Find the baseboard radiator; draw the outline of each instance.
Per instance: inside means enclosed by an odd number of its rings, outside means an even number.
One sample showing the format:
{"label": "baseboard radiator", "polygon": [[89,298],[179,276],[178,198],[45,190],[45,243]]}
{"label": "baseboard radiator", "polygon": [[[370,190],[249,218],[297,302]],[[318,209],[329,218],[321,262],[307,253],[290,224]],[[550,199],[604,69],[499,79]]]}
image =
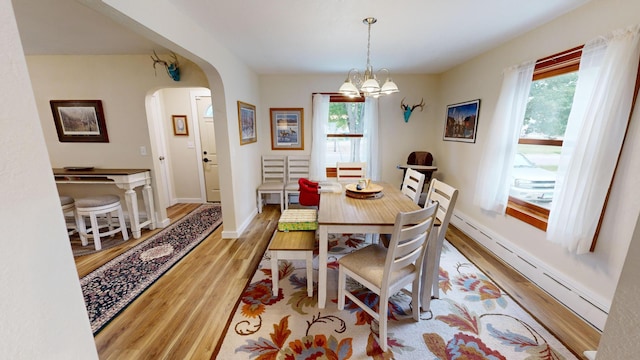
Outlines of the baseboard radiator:
{"label": "baseboard radiator", "polygon": [[530,281],[535,284],[577,315],[597,329],[603,331],[608,314],[610,305],[606,305],[590,296],[581,288],[567,279],[556,273],[542,262],[495,233],[479,224],[459,211],[454,211],[450,223],[491,252],[505,263],[509,265]]}

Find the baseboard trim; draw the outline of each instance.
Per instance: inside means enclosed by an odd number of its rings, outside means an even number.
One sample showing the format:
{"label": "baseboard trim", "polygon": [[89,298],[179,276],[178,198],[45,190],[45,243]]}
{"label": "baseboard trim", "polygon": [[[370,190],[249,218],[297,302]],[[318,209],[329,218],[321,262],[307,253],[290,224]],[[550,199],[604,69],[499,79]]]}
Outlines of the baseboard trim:
{"label": "baseboard trim", "polygon": [[235,239],[239,238],[242,233],[248,228],[252,221],[257,215],[258,214],[257,209],[254,209],[250,215],[237,230],[233,231],[223,231],[221,235],[223,240],[224,239]]}
{"label": "baseboard trim", "polygon": [[509,265],[581,318],[599,331],[603,331],[610,307],[601,301],[597,301],[588,291],[549,268],[541,261],[522,249],[516,246],[511,242],[483,226],[462,212],[455,210],[450,222],[453,225],[496,256],[505,263]]}
{"label": "baseboard trim", "polygon": [[[198,198],[177,198],[176,201],[176,203],[203,203],[203,200],[204,199]],[[207,201],[205,200],[204,200],[205,203]]]}

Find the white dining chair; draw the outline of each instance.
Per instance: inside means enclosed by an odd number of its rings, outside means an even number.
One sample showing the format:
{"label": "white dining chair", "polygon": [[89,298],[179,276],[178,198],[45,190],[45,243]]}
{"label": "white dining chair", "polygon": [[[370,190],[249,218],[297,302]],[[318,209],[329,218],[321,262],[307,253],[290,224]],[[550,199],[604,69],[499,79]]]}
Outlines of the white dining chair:
{"label": "white dining chair", "polygon": [[285,209],[289,209],[291,195],[299,195],[299,187],[298,180],[301,178],[309,178],[310,168],[310,156],[306,155],[291,155],[287,157],[287,176],[284,195]]}
{"label": "white dining chair", "polygon": [[425,174],[419,172],[413,169],[407,168],[405,174],[401,191],[415,203],[418,204],[422,191],[425,179]]}
{"label": "white dining chair", "polygon": [[[434,223],[437,204],[433,202],[431,206],[410,212],[399,212],[396,218],[389,248],[385,248],[377,244],[373,244],[353,252],[339,259],[338,292],[338,309],[343,310],[345,306],[345,296],[378,321],[379,327],[377,339],[379,345],[385,353],[388,347],[387,343],[388,301],[391,296],[401,291],[406,286],[411,284],[412,304],[412,314],[415,321],[419,321],[419,286],[425,247]],[[347,277],[353,279],[379,296],[378,307],[377,311],[367,305],[347,289]]]}
{"label": "white dining chair", "polygon": [[434,227],[433,240],[428,244],[427,251],[427,257],[424,263],[423,276],[425,280],[422,284],[431,284],[428,289],[426,285],[421,288],[423,293],[422,298],[423,311],[429,311],[429,302],[432,296],[438,299],[439,295],[439,266],[443,243],[458,196],[458,190],[447,184],[434,178],[431,182],[427,195],[425,206],[435,201],[438,203],[436,215],[436,222]]}
{"label": "white dining chair", "polygon": [[354,181],[365,178],[366,176],[366,163],[362,162],[337,162],[336,166],[337,174],[337,181],[341,182]]}
{"label": "white dining chair", "polygon": [[257,199],[258,213],[262,213],[263,201],[263,195],[268,194],[276,194],[279,198],[281,214],[284,210],[284,196],[286,176],[286,166],[285,157],[276,155],[268,156],[262,156],[262,182],[257,189]]}

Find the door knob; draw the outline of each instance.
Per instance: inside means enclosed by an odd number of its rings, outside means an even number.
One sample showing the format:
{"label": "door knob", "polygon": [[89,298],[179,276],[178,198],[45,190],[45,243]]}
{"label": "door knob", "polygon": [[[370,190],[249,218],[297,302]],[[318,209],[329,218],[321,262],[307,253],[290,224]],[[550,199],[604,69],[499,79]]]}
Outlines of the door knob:
{"label": "door knob", "polygon": [[209,159],[208,158],[204,158],[203,161],[203,162],[207,163],[205,162],[209,162]]}

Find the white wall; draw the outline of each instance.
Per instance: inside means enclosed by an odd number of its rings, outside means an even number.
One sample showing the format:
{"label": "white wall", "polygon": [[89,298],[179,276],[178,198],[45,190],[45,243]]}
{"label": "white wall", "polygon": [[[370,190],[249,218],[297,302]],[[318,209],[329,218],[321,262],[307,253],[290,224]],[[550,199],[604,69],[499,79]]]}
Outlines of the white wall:
{"label": "white wall", "polygon": [[103,13],[136,30],[161,45],[195,62],[204,72],[207,77],[212,94],[212,104],[216,112],[215,132],[220,173],[225,175],[220,177],[221,199],[224,222],[223,238],[237,238],[257,213],[255,191],[260,181],[260,145],[263,140],[259,138],[257,143],[240,146],[237,116],[237,101],[243,101],[259,107],[258,76],[233,55],[210,34],[206,32],[190,19],[186,17],[169,0],[142,0],[134,2],[125,0],[80,0],[85,4]]}
{"label": "white wall", "polygon": [[[92,166],[106,168],[133,168],[154,169],[145,104],[145,98],[159,88],[194,86],[209,86],[205,76],[197,65],[185,59],[181,59],[181,82],[172,81],[163,71],[156,75],[148,55],[69,56],[68,56],[28,56],[27,62],[43,131],[52,167],[77,166]],[[109,138],[109,143],[89,143],[59,142],[49,102],[51,100],[76,100],[79,99],[101,99]],[[60,192],[76,196],[86,196],[97,192],[123,195],[124,192],[111,185],[100,186],[91,184],[86,186],[72,185],[59,185]],[[157,189],[156,174],[152,171],[152,186]],[[154,204],[159,204],[157,190],[154,194]],[[140,147],[144,147],[147,151],[146,155],[141,155]],[[156,210],[164,216],[165,210],[160,208]],[[196,172],[190,175],[197,181],[198,177]]]}
{"label": "white wall", "polygon": [[[266,140],[261,142],[261,153],[266,154],[285,155],[310,154],[312,143],[312,94],[320,92],[336,92],[344,80],[344,75],[262,75],[260,79],[260,91],[261,105],[258,109],[258,138]],[[436,124],[443,124],[444,113],[440,114],[436,107],[438,94],[437,89],[438,77],[429,75],[394,75],[394,80],[400,89],[399,93],[379,98],[379,131],[381,138],[380,144],[382,157],[382,180],[399,186],[402,180],[402,171],[397,169],[396,165],[405,163],[410,152],[422,150],[433,152],[434,139],[428,128]],[[271,150],[270,108],[281,107],[304,108],[304,150]],[[408,104],[418,104],[422,98],[425,103],[424,110],[416,109],[408,122],[404,121],[403,112],[400,106],[403,97]]]}
{"label": "white wall", "polygon": [[635,359],[640,349],[640,333],[638,329],[640,325],[640,310],[637,304],[637,299],[640,292],[640,284],[637,279],[640,272],[640,264],[637,260],[640,256],[640,218],[638,218],[632,240],[619,281],[619,285],[616,291],[610,314],[598,349],[598,359]]}
{"label": "white wall", "polygon": [[53,177],[36,105],[10,0],[0,0],[0,65],[4,69],[0,74],[0,151],[3,155],[0,159],[0,227],[2,231],[0,258],[0,283],[2,294],[0,298],[0,347],[3,359],[98,359],[97,353],[92,335]]}
{"label": "white wall", "polygon": [[472,202],[475,189],[475,180],[478,175],[477,165],[487,137],[487,130],[492,118],[502,78],[502,69],[532,59],[537,59],[582,44],[598,35],[603,35],[617,29],[640,23],[640,2],[633,0],[595,0],[500,47],[486,53],[442,75],[440,110],[448,104],[480,98],[481,106],[478,123],[477,144],[439,142],[435,153],[440,169],[437,174],[461,190],[456,209],[470,219],[498,234],[526,253],[560,274],[608,309],[613,297],[640,207],[640,200],[637,190],[637,180],[640,175],[640,149],[634,143],[640,134],[640,120],[632,121],[629,140],[625,146],[598,242],[595,252],[584,255],[572,255],[560,247],[545,240],[545,233],[509,216],[490,216],[480,211]]}

